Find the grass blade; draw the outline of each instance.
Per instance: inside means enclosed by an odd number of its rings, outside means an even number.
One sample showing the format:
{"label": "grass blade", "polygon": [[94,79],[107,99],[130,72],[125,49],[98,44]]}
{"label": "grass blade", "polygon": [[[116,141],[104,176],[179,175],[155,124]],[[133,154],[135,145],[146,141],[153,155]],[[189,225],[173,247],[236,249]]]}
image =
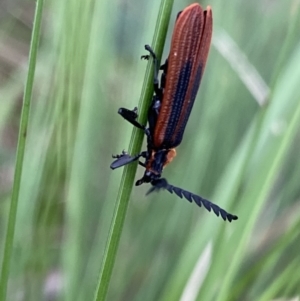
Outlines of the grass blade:
{"label": "grass blade", "polygon": [[32,95],[33,86],[39,40],[39,36],[41,24],[43,7],[44,0],[38,0],[37,3],[35,12],[31,42],[29,56],[29,65],[24,93],[23,102],[18,140],[17,152],[14,177],[13,188],[10,206],[8,223],[5,242],[1,273],[0,292],[0,299],[1,301],[6,299],[7,284],[9,275],[11,257],[12,253],[15,229],[20,187],[22,172],[26,141],[29,118],[30,106]]}
{"label": "grass blade", "polygon": [[[99,281],[94,300],[97,301],[105,300],[115,260],[124,222],[136,171],[137,167],[137,162],[125,167],[122,177],[110,231],[100,273]],[[173,1],[174,0],[166,0],[161,3],[154,36],[152,46],[159,59],[161,57],[170,17]],[[140,122],[145,125],[146,121],[147,109],[149,106],[153,92],[153,74],[152,76],[153,70],[152,63],[150,62],[147,69],[139,105],[140,111]],[[143,140],[144,133],[141,131],[134,128],[132,134],[129,149],[129,154],[136,154],[140,152]]]}

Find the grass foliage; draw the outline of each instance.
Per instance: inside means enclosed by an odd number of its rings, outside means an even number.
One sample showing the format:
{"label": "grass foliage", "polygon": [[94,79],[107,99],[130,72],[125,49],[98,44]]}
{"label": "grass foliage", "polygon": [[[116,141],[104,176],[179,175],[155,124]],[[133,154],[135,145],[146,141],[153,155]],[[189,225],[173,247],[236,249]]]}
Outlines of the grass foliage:
{"label": "grass foliage", "polygon": [[[200,208],[165,192],[146,196],[147,185],[133,188],[125,184],[119,193],[122,170],[110,171],[111,155],[129,148],[132,126],[117,115],[118,107],[132,108],[138,105],[147,65],[140,57],[145,52],[143,46],[152,42],[161,1],[98,1],[52,0],[45,3],[23,168],[13,247],[10,264],[7,300],[94,300],[99,277],[116,205],[121,193],[130,199],[115,260],[106,300],[158,301],[191,300],[244,301],[293,300],[300,295],[299,253],[300,227],[300,167],[299,160],[300,138],[300,46],[299,42],[300,0],[271,1],[215,0],[201,2],[202,6],[211,5],[214,19],[214,40],[199,93],[181,145],[177,149],[178,156],[163,173],[170,183],[206,197],[238,216],[238,221],[228,223]],[[3,257],[12,191],[23,90],[28,68],[28,57],[35,3],[13,1],[0,12],[0,32],[0,253]],[[171,31],[178,11],[191,3],[181,0],[175,0],[162,60],[167,56]],[[136,177],[140,177],[144,169],[138,167]],[[130,176],[133,183],[134,167]]]}

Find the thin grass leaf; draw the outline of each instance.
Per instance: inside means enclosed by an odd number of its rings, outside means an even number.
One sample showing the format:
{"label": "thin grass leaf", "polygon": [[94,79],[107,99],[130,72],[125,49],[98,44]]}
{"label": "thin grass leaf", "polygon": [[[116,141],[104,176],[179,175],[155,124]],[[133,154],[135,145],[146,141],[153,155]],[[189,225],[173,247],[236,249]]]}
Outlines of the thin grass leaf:
{"label": "thin grass leaf", "polygon": [[8,223],[6,231],[6,237],[4,247],[4,252],[2,262],[0,286],[0,300],[3,301],[6,299],[7,284],[9,276],[11,259],[13,248],[14,237],[18,205],[23,164],[26,142],[29,117],[35,71],[37,56],[41,24],[44,0],[38,0],[36,6],[30,47],[29,56],[29,64],[24,93],[23,102],[19,132],[16,159],[14,178]]}
{"label": "thin grass leaf", "polygon": [[[105,300],[111,276],[122,231],[127,209],[137,167],[137,162],[127,166],[125,166],[115,207],[115,210],[105,252],[102,263],[102,266],[94,300],[97,301]],[[161,2],[152,45],[155,52],[159,58],[161,57],[170,17],[173,1],[174,0],[166,0]],[[147,69],[139,105],[140,111],[140,116],[139,120],[142,125],[146,123],[147,110],[151,101],[153,92],[153,71],[152,60]],[[128,149],[130,154],[140,153],[144,134],[142,130],[133,128],[130,144]]]}

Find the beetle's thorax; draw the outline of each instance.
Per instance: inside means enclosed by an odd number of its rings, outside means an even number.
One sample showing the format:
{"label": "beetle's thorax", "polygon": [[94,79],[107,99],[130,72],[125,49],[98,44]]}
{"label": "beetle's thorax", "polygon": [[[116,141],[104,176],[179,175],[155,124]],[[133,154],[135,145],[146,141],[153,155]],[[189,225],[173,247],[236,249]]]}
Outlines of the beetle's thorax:
{"label": "beetle's thorax", "polygon": [[176,155],[176,151],[173,147],[172,149],[151,150],[146,160],[146,169],[143,178],[137,181],[136,185],[140,185],[143,183],[149,183],[161,177],[162,172],[164,167],[171,162]]}

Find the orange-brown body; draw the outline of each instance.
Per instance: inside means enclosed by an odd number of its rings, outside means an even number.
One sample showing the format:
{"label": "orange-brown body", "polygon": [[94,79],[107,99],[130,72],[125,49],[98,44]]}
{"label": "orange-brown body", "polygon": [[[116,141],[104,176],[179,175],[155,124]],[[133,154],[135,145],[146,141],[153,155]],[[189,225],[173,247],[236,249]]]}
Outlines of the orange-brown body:
{"label": "orange-brown body", "polygon": [[163,92],[160,109],[154,129],[153,140],[153,145],[156,149],[161,148],[170,148],[175,147],[180,144],[200,83],[207,59],[212,35],[212,12],[209,6],[205,12],[198,3],[189,6],[180,13],[176,21],[172,37],[170,52],[167,60],[166,83]]}

